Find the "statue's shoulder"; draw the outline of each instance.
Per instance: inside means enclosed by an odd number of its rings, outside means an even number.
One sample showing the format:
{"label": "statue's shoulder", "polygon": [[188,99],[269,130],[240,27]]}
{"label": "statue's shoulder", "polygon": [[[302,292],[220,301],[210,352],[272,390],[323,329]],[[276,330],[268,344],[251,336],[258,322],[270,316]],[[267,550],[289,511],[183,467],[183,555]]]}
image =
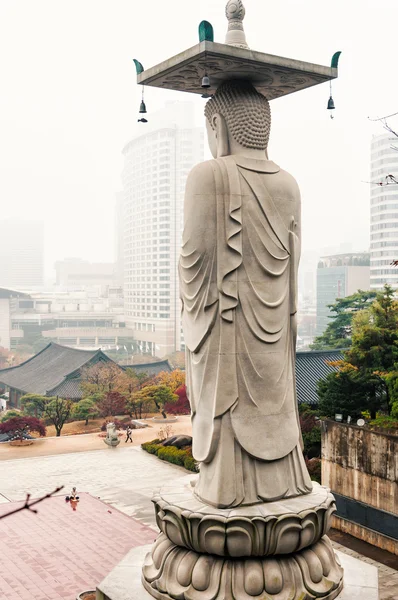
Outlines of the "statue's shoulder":
{"label": "statue's shoulder", "polygon": [[187,192],[191,191],[194,193],[198,193],[207,194],[214,193],[215,189],[215,179],[217,170],[220,168],[217,164],[218,160],[210,160],[199,163],[193,167],[188,176],[186,187]]}
{"label": "statue's shoulder", "polygon": [[277,174],[278,181],[278,185],[283,187],[289,194],[292,198],[300,199],[300,191],[298,183],[293,175],[281,168]]}

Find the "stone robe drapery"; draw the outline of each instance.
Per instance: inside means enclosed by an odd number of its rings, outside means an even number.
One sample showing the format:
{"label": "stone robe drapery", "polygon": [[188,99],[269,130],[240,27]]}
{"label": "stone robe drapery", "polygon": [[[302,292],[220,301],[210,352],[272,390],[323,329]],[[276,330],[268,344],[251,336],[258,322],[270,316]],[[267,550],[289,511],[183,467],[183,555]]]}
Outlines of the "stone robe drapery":
{"label": "stone robe drapery", "polygon": [[199,481],[194,492],[202,501],[221,507],[235,506],[295,496],[310,492],[312,485],[302,456],[295,387],[295,355],[297,284],[299,245],[300,195],[295,179],[271,162],[230,156],[199,164],[190,174],[186,189],[184,234],[180,262],[180,285],[183,308],[182,317],[187,359],[187,388],[192,410],[193,455],[201,464]]}

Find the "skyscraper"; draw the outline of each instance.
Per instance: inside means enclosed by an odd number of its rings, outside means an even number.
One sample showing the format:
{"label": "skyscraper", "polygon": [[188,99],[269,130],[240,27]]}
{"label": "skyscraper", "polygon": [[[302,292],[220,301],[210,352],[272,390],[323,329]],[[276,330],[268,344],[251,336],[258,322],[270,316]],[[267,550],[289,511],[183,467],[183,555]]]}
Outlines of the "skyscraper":
{"label": "skyscraper", "polygon": [[334,314],[329,310],[329,305],[334,304],[337,298],[344,298],[353,294],[360,289],[365,291],[369,289],[369,253],[349,253],[347,254],[340,254],[322,257],[318,264],[317,273],[317,320],[316,335],[319,336],[324,332],[330,322],[330,316]]}
{"label": "skyscraper", "polygon": [[23,291],[37,289],[43,286],[44,270],[44,227],[42,222],[17,219],[8,219],[0,222],[1,237],[0,252],[0,287]]}
{"label": "skyscraper", "polygon": [[183,202],[186,178],[192,167],[203,159],[204,147],[204,130],[194,126],[194,105],[190,102],[168,103],[162,110],[150,115],[148,124],[140,124],[136,134],[123,150],[125,161],[122,177],[123,187],[123,241],[124,257],[123,264],[126,326],[134,330],[137,351],[162,357],[181,348],[181,333],[179,288],[177,267],[181,243],[183,220]]}
{"label": "skyscraper", "polygon": [[392,261],[398,259],[398,186],[388,177],[391,175],[398,178],[398,138],[388,133],[372,137],[371,146],[371,184],[370,250],[370,288],[375,289],[380,289],[388,282],[394,289],[398,289],[398,268],[390,265]]}

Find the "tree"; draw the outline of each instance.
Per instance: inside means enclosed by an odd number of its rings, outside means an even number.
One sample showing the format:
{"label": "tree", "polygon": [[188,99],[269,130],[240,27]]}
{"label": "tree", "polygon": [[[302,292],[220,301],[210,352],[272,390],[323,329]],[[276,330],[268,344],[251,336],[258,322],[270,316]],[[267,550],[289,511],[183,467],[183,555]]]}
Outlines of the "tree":
{"label": "tree", "polygon": [[184,385],[178,388],[174,393],[178,396],[178,400],[174,403],[168,404],[165,405],[165,412],[176,415],[188,415],[191,413],[191,409],[189,401],[187,395],[186,390],[186,386]]}
{"label": "tree", "polygon": [[324,381],[319,383],[320,407],[326,415],[331,416],[336,412],[356,411],[355,416],[361,411],[370,410],[372,419],[376,419],[377,410],[390,410],[390,389],[396,389],[398,358],[398,302],[394,298],[394,291],[387,284],[369,307],[356,313],[352,320],[352,345],[344,354],[344,360],[333,363],[339,369],[337,373],[330,374]]}
{"label": "tree", "polygon": [[155,379],[155,384],[166,386],[171,389],[173,393],[179,388],[185,384],[185,373],[179,369],[176,369],[171,372],[163,371],[158,374]]}
{"label": "tree", "polygon": [[19,411],[13,410],[9,410],[1,417],[0,421],[3,422],[7,421],[12,418],[17,417],[23,416],[21,412]]}
{"label": "tree", "polygon": [[362,412],[367,408],[366,397],[363,382],[355,370],[352,372],[347,370],[329,373],[326,378],[318,382],[319,410],[321,415],[334,418],[336,414],[342,414],[345,421],[349,415],[354,419],[360,417]]}
{"label": "tree", "polygon": [[53,398],[49,398],[49,401],[46,406],[45,412],[45,416],[52,422],[55,427],[57,437],[61,435],[62,428],[69,418],[71,414],[73,406],[73,402],[69,400],[61,398],[57,396],[58,397]]}
{"label": "tree", "polygon": [[352,319],[357,312],[367,307],[376,297],[376,291],[366,291],[358,290],[355,294],[342,298],[336,299],[335,303],[327,306],[333,314],[329,317],[331,321],[322,335],[315,338],[314,343],[309,347],[313,350],[327,350],[347,348],[351,345],[352,325]]}
{"label": "tree", "polygon": [[140,400],[144,402],[148,402],[153,401],[153,402],[158,410],[162,414],[163,418],[167,419],[167,415],[164,408],[166,404],[175,402],[178,400],[178,396],[168,387],[165,385],[158,384],[160,385],[150,385],[145,387],[141,390],[137,392],[133,396],[136,401]]}
{"label": "tree", "polygon": [[101,417],[113,416],[118,415],[122,415],[126,413],[126,398],[116,391],[108,391],[104,396],[97,404],[98,410]]}
{"label": "tree", "polygon": [[31,432],[37,432],[41,436],[46,436],[46,429],[42,421],[34,417],[26,416],[21,416],[17,417],[14,417],[0,424],[0,434],[8,434],[21,440],[24,439],[25,435]]}
{"label": "tree", "polygon": [[121,367],[114,363],[107,363],[99,362],[94,365],[84,368],[81,373],[82,381],[80,385],[84,397],[90,397],[94,394],[100,394],[104,395],[108,392],[112,391],[125,392],[128,388],[129,380],[129,376]]}
{"label": "tree", "polygon": [[21,403],[28,414],[47,419],[52,422],[56,430],[56,437],[60,436],[63,427],[65,423],[69,418],[71,414],[73,406],[73,402],[67,399],[56,397],[49,397],[32,394],[28,394],[21,397]]}
{"label": "tree", "polygon": [[73,418],[77,420],[85,420],[85,426],[87,426],[89,418],[94,418],[99,415],[99,410],[94,399],[90,398],[85,398],[73,405],[72,414]]}

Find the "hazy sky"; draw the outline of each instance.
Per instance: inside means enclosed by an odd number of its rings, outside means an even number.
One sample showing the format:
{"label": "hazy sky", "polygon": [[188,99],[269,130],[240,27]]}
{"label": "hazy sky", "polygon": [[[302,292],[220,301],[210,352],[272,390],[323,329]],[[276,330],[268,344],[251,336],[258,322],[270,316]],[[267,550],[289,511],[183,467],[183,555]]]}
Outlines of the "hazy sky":
{"label": "hazy sky", "polygon": [[[136,125],[140,94],[132,58],[138,58],[147,68],[197,43],[197,27],[202,18],[211,21],[215,29],[216,41],[224,42],[226,27],[223,0],[0,0],[0,182],[1,218],[20,216],[45,220],[47,266],[66,256],[79,256],[93,260],[112,260],[114,248],[114,196],[121,187],[122,149]],[[351,242],[356,251],[369,246],[369,185],[361,182],[369,179],[369,146],[372,133],[382,133],[381,125],[369,122],[367,118],[398,111],[397,45],[394,25],[398,18],[398,0],[244,0],[246,8],[245,30],[250,47],[260,51],[328,65],[334,52],[341,49],[340,76],[332,88],[336,106],[335,119],[331,120],[326,109],[329,92],[327,84],[271,102],[273,122],[269,157],[294,174],[302,189],[304,250]],[[186,99],[187,95],[147,88],[146,101],[149,112],[158,108],[169,99]],[[193,99],[201,113],[204,101],[193,95]]]}

